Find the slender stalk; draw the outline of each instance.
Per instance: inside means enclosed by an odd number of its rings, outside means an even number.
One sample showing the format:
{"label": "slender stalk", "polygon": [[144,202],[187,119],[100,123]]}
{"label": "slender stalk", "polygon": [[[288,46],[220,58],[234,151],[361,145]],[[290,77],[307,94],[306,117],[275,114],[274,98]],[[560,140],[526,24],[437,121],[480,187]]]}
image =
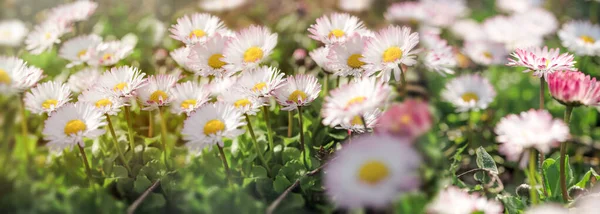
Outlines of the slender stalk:
{"label": "slender stalk", "polygon": [[20,108],[20,112],[22,119],[21,124],[21,128],[23,140],[25,143],[24,147],[25,149],[25,156],[28,158],[26,158],[28,161],[31,155],[29,151],[28,138],[28,128],[27,121],[26,108],[24,100],[24,93],[19,97],[20,99],[20,104],[21,104]]}
{"label": "slender stalk", "polygon": [[364,116],[360,115],[362,116],[360,117],[364,128],[365,129],[364,133],[367,133],[368,131],[368,127],[366,122],[366,118],[365,120]]}
{"label": "slender stalk", "polygon": [[287,136],[289,139],[292,135],[292,126],[293,116],[291,111],[288,111],[288,125]]}
{"label": "slender stalk", "polygon": [[263,106],[263,115],[266,123],[267,131],[267,137],[269,145],[269,149],[272,155],[273,154],[274,156],[274,148],[273,137],[273,133],[270,122],[269,111],[268,106]]}
{"label": "slender stalk", "polygon": [[336,83],[336,87],[337,89],[340,85],[340,82],[341,76],[337,76]]}
{"label": "slender stalk", "polygon": [[263,153],[259,147],[255,134],[253,130],[249,116],[246,114],[245,113],[245,118],[247,123],[247,127],[250,134],[253,140],[253,142],[254,146],[259,158],[265,167],[269,176],[271,176],[271,171],[266,160],[265,159],[263,155]]}
{"label": "slender stalk", "polygon": [[122,152],[118,143],[117,137],[115,133],[114,128],[109,115],[107,114],[105,114],[108,124],[109,130],[113,139],[114,144],[119,156],[123,164],[128,171],[128,172],[131,176],[132,171],[127,162]]}
{"label": "slender stalk", "polygon": [[230,183],[231,182],[229,166],[225,155],[222,147],[217,143],[217,145],[221,159],[222,160],[224,169],[226,173],[227,179]]}
{"label": "slender stalk", "polygon": [[[545,91],[546,83],[544,77],[540,77],[540,85],[539,104],[539,109],[544,109],[545,101],[544,102],[545,96]],[[545,158],[543,153],[541,151],[539,154],[539,164],[538,164],[542,186],[543,192],[546,197],[547,195],[547,193],[545,185],[545,179],[544,174],[542,171],[542,166]]]}
{"label": "slender stalk", "polygon": [[86,172],[88,178],[88,182],[89,181],[91,185],[92,183],[92,175],[91,170],[89,164],[87,160],[87,156],[85,152],[83,147],[80,145],[78,145],[79,150],[81,154],[82,160],[84,164]]}
{"label": "slender stalk", "polygon": [[304,137],[303,123],[302,108],[301,106],[298,106],[299,119],[300,139],[300,144],[303,156],[304,164],[307,169],[308,169],[308,167],[306,151]]}
{"label": "slender stalk", "polygon": [[153,132],[154,120],[153,122],[154,118],[153,115],[151,111],[148,111],[148,114],[149,118],[148,116],[149,121],[148,126],[148,137],[151,138],[153,137]]}
{"label": "slender stalk", "polygon": [[330,76],[329,74],[325,74],[324,76],[323,85],[323,91],[322,89],[323,96],[326,96],[328,94],[329,86],[329,76]]}
{"label": "slender stalk", "polygon": [[405,96],[406,90],[406,78],[405,73],[402,67],[402,65],[399,65],[400,71],[401,71],[400,75],[400,79],[401,83],[400,90],[399,94],[403,96],[404,94]]}
{"label": "slender stalk", "polygon": [[541,152],[539,152],[538,159],[539,159],[538,164],[538,171],[539,175],[540,175],[543,193],[545,197],[548,197],[548,194],[546,188],[545,179],[542,166],[543,166],[543,162],[545,161],[545,154]]}
{"label": "slender stalk", "polygon": [[544,99],[545,95],[545,89],[546,85],[544,77],[542,76],[540,79],[540,86],[539,105],[539,109],[544,109],[544,105],[545,103]]}
{"label": "slender stalk", "polygon": [[538,204],[538,197],[536,187],[537,186],[536,181],[537,180],[535,175],[536,173],[536,153],[534,148],[530,149],[529,162],[529,180],[531,188],[530,189],[530,194],[531,204],[533,205]]}
{"label": "slender stalk", "polygon": [[163,111],[164,110],[163,108],[159,108],[158,110],[161,122],[160,121],[161,129],[161,139],[163,150],[163,154],[166,167],[169,168],[168,161],[167,163],[168,158],[166,157],[168,157],[167,142],[167,129],[166,122]]}
{"label": "slender stalk", "polygon": [[133,131],[131,117],[131,110],[130,106],[124,106],[125,117],[127,122],[128,131],[128,135],[129,139],[130,149],[132,152],[133,155],[135,147],[134,140]]}
{"label": "slender stalk", "polygon": [[[568,202],[569,198],[567,189],[566,180],[566,163],[566,158],[567,142],[563,142],[561,143],[560,152],[560,182],[562,194],[562,197],[564,202]],[[564,121],[567,125],[569,124],[571,115],[573,108],[572,106],[566,106],[565,114],[564,117]]]}

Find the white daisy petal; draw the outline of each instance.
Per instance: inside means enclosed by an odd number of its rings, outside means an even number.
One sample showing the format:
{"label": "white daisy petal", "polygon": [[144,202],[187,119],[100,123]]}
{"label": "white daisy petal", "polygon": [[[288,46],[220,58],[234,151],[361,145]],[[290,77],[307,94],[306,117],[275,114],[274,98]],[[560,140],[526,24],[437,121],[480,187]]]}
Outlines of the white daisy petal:
{"label": "white daisy petal", "polygon": [[488,105],[492,102],[496,95],[496,93],[493,87],[488,80],[482,77],[478,74],[467,74],[455,78],[446,83],[445,89],[442,92],[442,98],[451,103],[457,108],[457,111],[462,112],[470,110],[486,109]]}
{"label": "white daisy petal", "polygon": [[216,144],[223,146],[223,138],[227,138],[232,139],[244,133],[243,129],[238,128],[246,124],[243,121],[242,113],[235,108],[234,106],[218,102],[214,104],[207,104],[203,105],[190,114],[190,115],[184,122],[184,126],[182,130],[183,139],[186,141],[186,145],[190,151],[198,153],[202,151],[203,148],[212,146]]}
{"label": "white daisy petal", "polygon": [[31,89],[31,91],[26,93],[24,98],[25,106],[30,112],[37,114],[47,113],[49,116],[54,111],[70,101],[70,97],[71,93],[69,87],[60,82],[50,81],[42,83]]}
{"label": "white daisy petal", "polygon": [[100,111],[96,110],[92,105],[85,103],[74,104],[72,103],[68,103],[51,115],[45,122],[43,131],[44,139],[48,142],[47,146],[51,151],[59,153],[61,152],[66,148],[71,149],[74,145],[84,146],[83,142],[84,138],[94,139],[105,133],[105,130],[101,128],[106,125],[105,118]]}

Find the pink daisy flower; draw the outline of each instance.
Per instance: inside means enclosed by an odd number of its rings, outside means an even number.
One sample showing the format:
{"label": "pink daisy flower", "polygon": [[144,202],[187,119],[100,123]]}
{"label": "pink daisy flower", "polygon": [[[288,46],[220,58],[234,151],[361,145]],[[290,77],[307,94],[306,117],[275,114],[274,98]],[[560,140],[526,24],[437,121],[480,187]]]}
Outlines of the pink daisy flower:
{"label": "pink daisy flower", "polygon": [[563,104],[572,106],[587,105],[598,105],[600,101],[600,85],[596,79],[597,78],[591,78],[590,76],[578,71],[564,71],[562,72],[556,72],[548,75],[548,84],[550,93],[554,99]]}
{"label": "pink daisy flower", "polygon": [[382,134],[388,134],[402,137],[415,138],[427,132],[432,127],[432,117],[427,103],[420,100],[409,99],[401,103],[392,104],[383,114],[378,121],[375,131]]}
{"label": "pink daisy flower", "polygon": [[510,55],[515,58],[509,59],[508,66],[519,66],[528,68],[524,72],[534,71],[534,76],[547,78],[547,75],[556,71],[563,70],[575,70],[574,65],[575,63],[573,55],[566,53],[560,54],[559,48],[554,49],[550,49],[547,47],[542,48],[534,47],[535,48],[518,49]]}

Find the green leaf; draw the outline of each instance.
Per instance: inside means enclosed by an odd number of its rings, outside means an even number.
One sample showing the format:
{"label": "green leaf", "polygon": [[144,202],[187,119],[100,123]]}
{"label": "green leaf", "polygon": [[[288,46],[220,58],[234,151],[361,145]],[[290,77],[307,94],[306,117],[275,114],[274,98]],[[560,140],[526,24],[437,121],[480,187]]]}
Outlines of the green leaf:
{"label": "green leaf", "polygon": [[518,214],[522,213],[525,208],[525,204],[517,197],[512,196],[508,196],[498,195],[498,199],[503,203],[505,211],[505,213],[510,214]]}
{"label": "green leaf", "polygon": [[275,213],[287,213],[291,211],[298,211],[298,209],[304,207],[305,201],[301,194],[295,193],[291,193],[287,195],[287,196],[281,203],[279,207],[277,208]]}
{"label": "green leaf", "polygon": [[122,166],[114,166],[113,169],[113,177],[118,178],[128,178],[128,173],[126,168]]}
{"label": "green leaf", "polygon": [[476,161],[478,167],[486,169],[496,174],[498,174],[498,170],[494,160],[493,160],[492,156],[487,153],[483,147],[479,147],[476,151],[477,158]]}
{"label": "green leaf", "polygon": [[[546,185],[548,194],[550,195],[549,200],[557,202],[562,202],[560,182],[560,161],[549,158],[544,161],[543,166],[543,170],[545,177]],[[565,158],[566,172],[565,172],[567,187],[573,182],[573,173],[570,167],[568,154]]]}
{"label": "green leaf", "polygon": [[284,163],[286,163],[292,160],[299,160],[301,157],[301,152],[299,149],[292,147],[285,147],[283,151],[282,156]]}
{"label": "green leaf", "polygon": [[588,185],[589,182],[590,184],[590,179],[594,179],[598,180],[600,177],[595,171],[593,168],[590,168],[590,169],[582,178],[579,182],[574,185],[585,189]]}
{"label": "green leaf", "polygon": [[148,187],[150,187],[152,183],[148,179],[147,177],[139,174],[134,182],[134,186],[133,187],[135,192],[140,193],[140,194],[145,191]]}
{"label": "green leaf", "polygon": [[268,177],[267,172],[265,168],[261,166],[253,166],[252,168],[251,175],[256,178],[266,178]]}
{"label": "green leaf", "polygon": [[274,190],[278,193],[281,193],[285,191],[288,187],[292,185],[292,184],[286,177],[281,175],[277,175],[273,184],[273,186]]}

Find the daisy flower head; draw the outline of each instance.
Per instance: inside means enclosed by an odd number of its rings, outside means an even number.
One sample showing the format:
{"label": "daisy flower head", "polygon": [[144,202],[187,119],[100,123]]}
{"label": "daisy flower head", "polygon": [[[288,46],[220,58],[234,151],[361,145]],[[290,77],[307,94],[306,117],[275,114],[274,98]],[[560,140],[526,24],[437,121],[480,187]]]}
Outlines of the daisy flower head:
{"label": "daisy flower head", "polygon": [[538,205],[532,208],[527,209],[524,214],[569,214],[569,210],[565,208],[558,204],[553,204],[549,203],[549,204]]}
{"label": "daisy flower head", "polygon": [[464,44],[464,51],[467,56],[474,62],[481,65],[499,65],[507,63],[506,60],[508,53],[505,48],[503,44],[488,41],[484,41],[478,40],[480,41],[466,41]]}
{"label": "daisy flower head", "polygon": [[325,15],[321,17],[316,20],[316,24],[311,25],[308,30],[310,34],[309,37],[317,41],[319,41],[327,45],[330,45],[336,43],[344,43],[352,36],[356,33],[360,33],[361,31],[365,30],[363,23],[357,17],[350,15],[346,13],[334,13],[329,16]]}
{"label": "daisy flower head", "polygon": [[536,8],[525,12],[513,15],[513,19],[520,20],[522,27],[529,29],[532,33],[537,35],[546,36],[552,34],[557,30],[558,26],[558,21],[554,14],[551,12],[541,8]]}
{"label": "daisy flower head", "polygon": [[210,91],[210,95],[212,98],[216,98],[220,96],[226,91],[231,88],[235,86],[239,80],[240,79],[236,76],[230,76],[232,77],[217,78],[213,79],[213,81],[208,84],[207,87]]}
{"label": "daisy flower head", "polygon": [[[373,129],[377,124],[377,122],[381,115],[381,110],[378,108],[370,112],[365,113],[360,116],[355,116],[351,121],[347,123],[342,123],[338,125],[340,126],[336,126],[333,128],[347,130],[351,132],[360,133],[364,133],[368,131],[369,130],[365,130],[365,124],[364,126],[365,122],[366,124],[367,129]],[[363,124],[363,119],[363,117],[365,121]]]}
{"label": "daisy flower head", "polygon": [[518,48],[537,47],[543,45],[543,36],[536,33],[531,29],[526,27],[530,25],[523,24],[523,20],[519,20],[514,17],[500,16],[495,16],[485,20],[482,25],[487,37],[490,41],[504,44],[507,51],[512,51]]}
{"label": "daisy flower head", "polygon": [[457,21],[450,27],[450,31],[451,31],[453,35],[457,36],[457,37],[466,41],[473,41],[484,40],[488,37],[487,36],[483,29],[482,25],[474,20],[470,19],[465,19]]}
{"label": "daisy flower head", "polygon": [[171,112],[175,114],[180,114],[185,113],[188,115],[193,111],[208,101],[210,93],[207,87],[191,81],[181,83],[177,84],[171,89],[172,100],[171,105]]}
{"label": "daisy flower head", "polygon": [[488,105],[492,102],[496,95],[496,93],[493,87],[487,79],[477,74],[467,74],[454,78],[447,83],[442,93],[442,98],[451,103],[456,107],[458,112],[463,112],[471,110],[479,110],[486,109]]}
{"label": "daisy flower head", "polygon": [[427,18],[426,10],[421,2],[410,2],[401,2],[395,3],[388,7],[386,12],[384,15],[387,20],[390,21],[407,22],[412,24],[416,24],[421,22]]}
{"label": "daisy flower head", "polygon": [[37,114],[47,113],[49,115],[54,111],[70,101],[70,97],[71,93],[69,87],[64,84],[60,82],[52,81],[42,83],[31,89],[31,91],[26,93],[24,98],[25,106],[30,112]]}
{"label": "daisy flower head", "polygon": [[74,22],[87,20],[94,13],[98,6],[96,2],[88,0],[79,0],[71,3],[63,4],[51,9],[49,15],[47,19],[50,20],[64,20],[68,26]]}
{"label": "daisy flower head", "polygon": [[175,49],[169,53],[169,54],[178,65],[182,68],[187,71],[191,71],[192,70],[188,65],[189,61],[188,56],[189,56],[191,52],[191,48],[187,46],[186,46]]}
{"label": "daisy flower head", "polygon": [[29,31],[26,26],[23,22],[17,19],[10,19],[8,20],[4,20],[0,21],[0,46],[17,47],[21,45],[23,40]]}
{"label": "daisy flower head", "polygon": [[227,44],[233,37],[228,36],[224,36],[220,34],[216,34],[215,36],[210,39],[204,44],[197,44],[191,47],[189,51],[189,55],[187,59],[187,67],[194,71],[196,75],[205,76],[210,76],[212,75],[216,77],[230,76],[236,73],[225,69],[226,62],[224,62],[224,50]]}
{"label": "daisy flower head", "polygon": [[332,74],[334,73],[334,69],[330,66],[330,61],[331,61],[328,57],[330,51],[329,47],[323,46],[325,47],[320,47],[309,52],[309,55],[314,62],[320,67],[322,68],[324,72],[328,74]]}
{"label": "daisy flower head", "polygon": [[542,48],[538,47],[534,47],[523,49],[518,49],[511,53],[512,58],[509,59],[508,66],[518,66],[527,68],[524,72],[534,71],[533,75],[539,77],[543,77],[547,79],[547,75],[556,71],[563,70],[573,70],[575,62],[574,60],[574,56],[568,53],[560,54],[560,48],[550,49],[546,46]]}
{"label": "daisy flower head", "polygon": [[[534,148],[542,153],[548,153],[552,147],[554,148],[569,138],[569,128],[561,119],[553,119],[551,114],[544,110],[536,110],[532,109],[521,113],[519,115],[513,114],[506,116],[499,121],[495,128],[496,138],[497,142],[501,144],[498,151],[503,154],[511,161],[516,161],[520,159],[523,154],[528,155],[529,153],[524,151],[530,148]],[[528,159],[525,156],[521,165],[523,166]]]}
{"label": "daisy flower head", "polygon": [[547,79],[549,91],[553,98],[564,105],[573,106],[578,106],[582,105],[591,106],[596,106],[600,104],[600,83],[594,78],[590,77],[590,76],[578,71],[559,71],[548,75]]}
{"label": "daisy flower head", "polygon": [[356,34],[348,39],[345,43],[341,44],[337,44],[331,45],[330,51],[327,57],[330,61],[329,67],[333,70],[335,75],[340,76],[352,76],[356,77],[369,76],[370,74],[366,72],[364,66],[365,64],[362,60],[363,56],[362,53],[365,47],[365,44],[372,38]]}
{"label": "daisy flower head", "polygon": [[300,74],[293,76],[288,76],[285,81],[282,87],[275,89],[273,93],[278,103],[283,106],[282,110],[291,111],[303,106],[307,106],[318,97],[321,90],[321,84],[319,83],[317,78],[311,75]]}
{"label": "daisy flower head", "polygon": [[158,74],[160,75],[152,75],[147,79],[147,83],[143,86],[136,90],[137,96],[140,100],[143,106],[144,106],[143,110],[147,110],[149,111],[157,109],[162,106],[166,106],[169,105],[173,98],[171,92],[171,90],[176,83],[179,79],[179,77],[174,75]]}
{"label": "daisy flower head", "polygon": [[392,104],[382,115],[379,120],[375,131],[380,134],[384,134],[401,137],[406,137],[410,139],[414,139],[422,135],[431,129],[432,125],[432,116],[427,103],[421,100],[409,99],[401,103]]}
{"label": "daisy flower head", "polygon": [[109,71],[104,72],[99,78],[97,82],[97,86],[107,93],[110,93],[118,97],[131,97],[135,95],[135,91],[143,86],[147,83],[147,79],[144,78],[145,74],[135,67],[123,66],[113,68]]}
{"label": "daisy flower head", "polygon": [[590,191],[594,192],[589,194],[582,196],[576,199],[574,203],[576,207],[569,209],[570,213],[581,214],[589,213],[593,213],[600,209],[600,204],[598,204],[598,201],[600,201],[600,194],[598,191],[598,187],[593,187],[595,188],[594,189]]}
{"label": "daisy flower head", "polygon": [[419,37],[418,33],[411,33],[411,29],[407,27],[390,26],[379,31],[376,35],[374,39],[369,40],[364,51],[362,61],[366,63],[365,68],[371,71],[377,71],[381,70],[380,74],[384,80],[389,80],[393,71],[395,80],[399,80],[401,71],[400,64],[410,66],[416,64],[416,50],[413,50],[419,41]]}
{"label": "daisy flower head", "polygon": [[272,33],[267,27],[257,26],[253,25],[240,31],[236,36],[236,37],[229,42],[224,50],[224,57],[222,61],[227,63],[224,68],[233,72],[256,67],[262,62],[267,59],[272,52],[277,43],[278,33]]}
{"label": "daisy flower head", "polygon": [[103,42],[97,45],[91,50],[90,59],[88,62],[89,65],[96,66],[111,66],[117,63],[128,56],[133,52],[134,47],[130,44],[118,40],[116,41]]}
{"label": "daisy flower head", "polygon": [[102,38],[97,35],[92,34],[88,35],[84,35],[73,38],[67,41],[63,44],[59,50],[59,56],[72,62],[67,65],[68,68],[87,62],[90,58],[91,52],[90,50],[102,42]]}
{"label": "daisy flower head", "polygon": [[226,29],[223,22],[217,17],[206,13],[195,13],[191,15],[186,15],[178,19],[176,24],[172,25],[170,30],[172,38],[182,42],[188,45],[192,45],[198,43],[202,44],[206,42],[209,38],[213,37],[218,32]]}
{"label": "daisy flower head", "polygon": [[83,91],[78,97],[78,103],[83,103],[88,104],[95,107],[99,111],[103,114],[113,115],[117,115],[121,108],[124,104],[123,100],[120,98],[107,93],[105,93],[101,90],[97,88],[93,88]]}
{"label": "daisy flower head", "polygon": [[38,55],[48,50],[52,49],[53,45],[60,43],[60,37],[68,32],[66,26],[60,21],[51,21],[49,20],[38,25],[34,27],[34,30],[27,35],[25,42],[27,50],[32,54]]}
{"label": "daisy flower head", "polygon": [[418,188],[419,182],[418,169],[421,163],[421,158],[418,152],[412,148],[406,140],[393,138],[389,136],[367,135],[362,135],[352,139],[352,144],[344,144],[343,148],[335,153],[335,156],[324,169],[324,185],[328,196],[339,207],[351,209],[355,208],[368,207],[380,208],[384,207],[396,199],[399,194]]}
{"label": "daisy flower head", "polygon": [[475,213],[496,214],[500,214],[504,212],[502,204],[497,201],[492,201],[475,193],[471,194],[454,186],[449,187],[440,191],[435,199],[427,206],[427,213],[436,214],[460,214]]}
{"label": "daisy flower head", "polygon": [[283,79],[284,75],[278,68],[265,66],[262,66],[255,69],[250,70],[243,73],[242,74],[237,82],[235,87],[239,88],[242,92],[248,93],[260,98],[265,97],[272,97],[273,91],[281,87],[285,84],[286,79]]}
{"label": "daisy flower head", "polygon": [[562,45],[572,52],[578,55],[586,55],[591,56],[600,54],[600,26],[592,23],[588,21],[570,21],[563,25],[563,27],[559,30],[558,35],[561,41]]}
{"label": "daisy flower head", "polygon": [[535,8],[542,6],[543,0],[496,0],[496,7],[501,10],[507,12],[512,12],[521,13],[530,11]]}
{"label": "daisy flower head", "polygon": [[97,82],[101,74],[99,69],[97,68],[92,67],[88,67],[71,75],[68,80],[67,83],[72,92],[78,93],[86,90],[93,87]]}
{"label": "daisy flower head", "polygon": [[218,97],[218,102],[222,102],[233,106],[239,111],[243,114],[254,115],[260,110],[260,107],[262,107],[263,101],[261,98],[255,96],[251,93],[247,91],[243,90],[239,90],[239,88],[233,88],[225,91],[222,95]]}
{"label": "daisy flower head", "polygon": [[469,10],[466,3],[466,0],[420,0],[426,10],[426,16],[427,18],[423,20],[429,25],[437,27],[445,27],[449,26],[454,23],[457,19],[462,17],[468,14]]}
{"label": "daisy flower head", "polygon": [[440,38],[430,49],[425,56],[424,61],[425,66],[431,70],[438,72],[440,75],[444,76],[447,74],[454,74],[453,69],[457,66],[457,62],[454,50],[451,46],[447,45],[447,41]]}
{"label": "daisy flower head", "polygon": [[383,107],[387,100],[391,92],[391,87],[387,84],[375,78],[363,78],[359,80],[340,87],[331,91],[329,95],[325,99],[321,114],[323,117],[323,125],[336,126],[340,124],[346,124],[366,113],[371,112],[378,108]]}
{"label": "daisy flower head", "polygon": [[16,57],[0,56],[0,92],[7,93],[17,93],[22,92],[27,90],[36,84],[42,77],[43,71],[35,66],[28,66],[26,62]]}
{"label": "daisy flower head", "polygon": [[48,118],[45,122],[43,131],[44,139],[49,142],[47,145],[51,151],[59,153],[61,152],[66,148],[72,149],[73,146],[78,145],[82,147],[85,146],[83,138],[94,139],[105,133],[105,131],[102,127],[106,125],[103,114],[91,105],[86,103],[68,103],[59,109]]}
{"label": "daisy flower head", "polygon": [[182,130],[183,139],[186,141],[186,146],[193,152],[200,153],[204,147],[211,146],[217,144],[222,147],[223,145],[223,138],[227,138],[232,139],[244,133],[244,130],[238,127],[245,125],[242,113],[236,109],[233,105],[218,102],[213,104],[206,104],[201,106],[189,115],[189,116],[184,122],[184,126]]}
{"label": "daisy flower head", "polygon": [[235,9],[241,6],[248,1],[246,0],[201,0],[199,3],[200,8],[201,8],[206,11],[217,12]]}

